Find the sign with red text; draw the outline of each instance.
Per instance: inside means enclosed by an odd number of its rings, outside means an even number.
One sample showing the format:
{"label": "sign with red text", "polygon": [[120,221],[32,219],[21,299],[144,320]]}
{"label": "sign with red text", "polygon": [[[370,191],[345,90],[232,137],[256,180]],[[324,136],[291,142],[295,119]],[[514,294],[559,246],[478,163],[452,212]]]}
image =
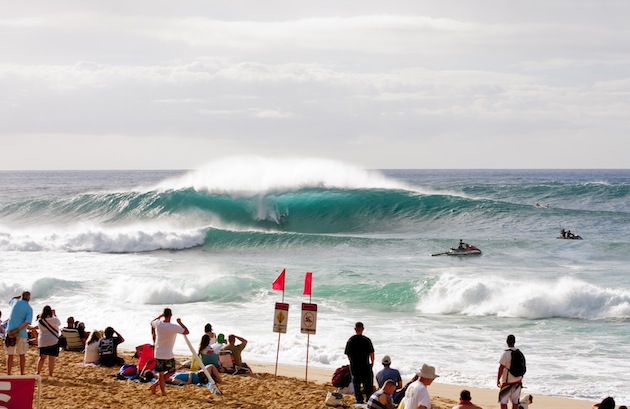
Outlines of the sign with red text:
{"label": "sign with red text", "polygon": [[317,309],[317,304],[302,303],[302,314],[301,329],[301,333],[308,334],[316,334]]}
{"label": "sign with red text", "polygon": [[273,332],[280,333],[287,333],[287,328],[288,316],[289,304],[287,303],[276,303],[275,306]]}

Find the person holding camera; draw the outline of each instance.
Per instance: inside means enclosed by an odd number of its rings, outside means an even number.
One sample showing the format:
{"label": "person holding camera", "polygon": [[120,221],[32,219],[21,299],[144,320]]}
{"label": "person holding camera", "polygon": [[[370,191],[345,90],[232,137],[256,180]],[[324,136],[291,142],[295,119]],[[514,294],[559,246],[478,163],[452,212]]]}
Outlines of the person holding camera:
{"label": "person holding camera", "polygon": [[47,357],[48,357],[48,371],[50,376],[53,376],[55,366],[56,358],[59,354],[59,338],[61,322],[56,316],[55,311],[48,305],[46,305],[41,312],[38,324],[39,324],[38,345],[40,353],[39,359],[37,365],[37,375],[41,374]]}

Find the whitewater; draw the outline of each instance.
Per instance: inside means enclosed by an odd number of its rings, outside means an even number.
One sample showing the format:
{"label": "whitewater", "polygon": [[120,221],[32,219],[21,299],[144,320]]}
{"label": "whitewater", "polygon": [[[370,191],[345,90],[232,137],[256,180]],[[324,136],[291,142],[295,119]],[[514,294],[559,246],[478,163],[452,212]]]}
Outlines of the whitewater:
{"label": "whitewater", "polygon": [[[367,170],[328,159],[235,157],[219,160],[193,171],[0,171],[0,310],[7,319],[9,298],[29,288],[35,312],[50,304],[64,321],[70,314],[92,329],[113,325],[125,338],[127,349],[150,341],[150,321],[169,305],[190,329],[193,342],[200,340],[205,322],[211,322],[217,333],[234,333],[249,339],[245,359],[275,362],[278,335],[272,331],[274,308],[283,293],[271,290],[271,282],[286,267],[285,302],[290,304],[287,333],[280,338],[280,363],[305,365],[307,337],[300,332],[301,303],[310,301],[302,292],[305,272],[313,272],[313,303],[318,304],[317,333],[310,337],[309,365],[333,369],[345,363],[344,346],[355,321],[363,321],[376,349],[377,363],[383,355],[391,355],[394,366],[408,377],[425,362],[437,367],[442,382],[495,389],[497,364],[507,335],[513,333],[529,364],[524,384],[529,392],[595,400],[610,395],[619,401],[630,401],[624,382],[630,348],[630,242],[630,170]],[[479,247],[484,254],[474,257],[430,256],[456,246],[460,239]],[[585,240],[557,240],[561,227],[581,235]],[[185,342],[178,340],[176,352],[187,353]]]}

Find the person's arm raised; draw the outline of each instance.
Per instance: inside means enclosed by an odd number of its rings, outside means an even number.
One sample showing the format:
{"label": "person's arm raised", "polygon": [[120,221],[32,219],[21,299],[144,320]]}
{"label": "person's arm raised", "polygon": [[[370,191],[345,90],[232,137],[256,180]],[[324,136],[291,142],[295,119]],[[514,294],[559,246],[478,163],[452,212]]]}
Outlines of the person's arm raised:
{"label": "person's arm raised", "polygon": [[178,317],[177,322],[184,330],[185,331],[181,334],[185,335],[189,334],[189,330],[188,329],[182,322],[180,318],[179,319]]}

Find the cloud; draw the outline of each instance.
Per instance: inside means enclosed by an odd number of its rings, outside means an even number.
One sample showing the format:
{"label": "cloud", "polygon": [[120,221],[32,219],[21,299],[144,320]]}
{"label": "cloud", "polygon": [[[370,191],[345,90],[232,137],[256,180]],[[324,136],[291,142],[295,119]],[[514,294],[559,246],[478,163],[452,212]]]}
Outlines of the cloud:
{"label": "cloud", "polygon": [[[441,167],[488,161],[503,167],[515,140],[527,142],[528,160],[547,168],[554,154],[534,155],[552,148],[558,153],[564,141],[582,149],[573,161],[578,166],[602,151],[604,146],[626,146],[620,136],[628,130],[630,47],[629,29],[622,18],[623,4],[567,3],[562,0],[504,7],[499,2],[483,1],[484,7],[446,1],[421,7],[405,2],[382,3],[367,0],[359,10],[344,2],[331,12],[308,4],[298,10],[244,2],[221,8],[199,3],[181,7],[141,1],[119,8],[116,2],[99,5],[65,3],[57,8],[44,2],[12,4],[0,20],[0,35],[14,40],[0,44],[0,89],[0,137],[7,147],[25,148],[13,140],[19,137],[93,141],[114,136],[139,153],[152,137],[163,141],[156,145],[170,153],[168,146],[187,146],[205,154],[281,152],[345,158],[364,157],[376,166]],[[625,163],[621,155],[614,151],[604,163]],[[173,167],[186,167],[186,156],[168,161]],[[86,154],[87,144],[76,142],[77,157]],[[162,167],[167,162],[155,160],[148,167]],[[470,140],[474,140],[476,155],[470,155]],[[70,158],[81,167],[86,163]],[[451,143],[445,151],[443,141]]]}

